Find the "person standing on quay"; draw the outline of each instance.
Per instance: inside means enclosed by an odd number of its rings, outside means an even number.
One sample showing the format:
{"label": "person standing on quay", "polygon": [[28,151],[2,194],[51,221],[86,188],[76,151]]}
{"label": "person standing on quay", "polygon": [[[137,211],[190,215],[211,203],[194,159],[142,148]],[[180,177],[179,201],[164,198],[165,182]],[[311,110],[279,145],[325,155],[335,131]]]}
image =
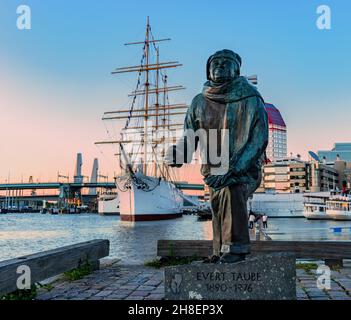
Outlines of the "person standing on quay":
{"label": "person standing on quay", "polygon": [[266,213],[264,213],[263,217],[262,215],[263,228],[268,228],[268,221],[267,223],[268,217]]}
{"label": "person standing on quay", "polygon": [[254,213],[250,210],[249,217],[249,229],[253,229],[255,220],[256,220],[256,217]]}

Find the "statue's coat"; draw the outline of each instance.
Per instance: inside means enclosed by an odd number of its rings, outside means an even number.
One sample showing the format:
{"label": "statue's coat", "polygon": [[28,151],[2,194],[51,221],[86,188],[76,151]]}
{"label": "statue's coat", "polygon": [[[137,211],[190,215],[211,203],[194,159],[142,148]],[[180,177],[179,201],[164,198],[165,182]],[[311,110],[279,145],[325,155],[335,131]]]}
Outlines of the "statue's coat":
{"label": "statue's coat", "polygon": [[[216,175],[211,174],[211,167],[216,167],[210,163],[203,164],[201,170],[203,176],[206,183],[215,190],[236,184],[244,184],[248,186],[248,193],[251,194],[259,186],[261,179],[261,170],[264,153],[268,143],[268,121],[263,99],[255,87],[248,83],[245,77],[238,77],[233,80],[221,85],[217,85],[211,81],[207,81],[204,86],[202,93],[197,95],[193,100],[186,114],[184,129],[191,129],[195,131],[199,129],[203,129],[207,131],[210,129],[229,129],[229,168],[226,174]],[[196,150],[188,150],[188,154],[192,154]]]}

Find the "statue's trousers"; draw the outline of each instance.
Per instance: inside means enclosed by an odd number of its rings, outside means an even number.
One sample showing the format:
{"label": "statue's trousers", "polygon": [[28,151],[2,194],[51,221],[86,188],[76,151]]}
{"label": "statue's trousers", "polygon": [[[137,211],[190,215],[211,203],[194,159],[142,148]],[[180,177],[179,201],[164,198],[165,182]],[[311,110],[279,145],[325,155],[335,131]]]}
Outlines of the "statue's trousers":
{"label": "statue's trousers", "polygon": [[250,253],[250,240],[248,228],[247,201],[248,197],[247,186],[242,184],[235,184],[216,191],[210,187],[210,199],[213,217],[212,216],[213,230],[213,254],[219,256],[221,251],[223,253],[245,254]]}

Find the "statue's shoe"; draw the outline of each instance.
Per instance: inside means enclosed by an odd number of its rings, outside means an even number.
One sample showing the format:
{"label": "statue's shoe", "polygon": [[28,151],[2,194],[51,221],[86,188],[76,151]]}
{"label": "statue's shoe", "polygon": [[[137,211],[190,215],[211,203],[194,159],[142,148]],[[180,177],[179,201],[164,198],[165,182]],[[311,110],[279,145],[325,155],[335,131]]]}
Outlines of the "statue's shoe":
{"label": "statue's shoe", "polygon": [[239,262],[245,260],[245,254],[240,254],[226,253],[222,255],[219,261],[219,263],[234,263]]}

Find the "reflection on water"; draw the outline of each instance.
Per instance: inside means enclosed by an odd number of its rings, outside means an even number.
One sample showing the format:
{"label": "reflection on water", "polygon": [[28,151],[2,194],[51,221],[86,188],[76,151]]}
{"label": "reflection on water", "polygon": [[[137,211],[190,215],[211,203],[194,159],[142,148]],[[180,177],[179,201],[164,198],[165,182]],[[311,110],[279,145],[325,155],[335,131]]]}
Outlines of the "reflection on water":
{"label": "reflection on water", "polygon": [[[268,233],[273,240],[293,240],[298,241],[307,240],[311,240],[315,241],[320,240],[327,240],[340,241],[351,240],[351,234],[350,229],[351,225],[351,221],[340,221],[310,220],[303,218],[282,219],[278,218],[269,220],[269,230],[272,229]],[[341,232],[333,232],[333,227],[348,227]]]}
{"label": "reflection on water", "polygon": [[[211,221],[197,221],[196,216],[184,216],[178,219],[162,221],[129,223],[120,221],[119,217],[106,217],[92,214],[70,215],[9,214],[0,216],[0,261],[3,260],[93,239],[110,239],[110,258],[120,258],[127,263],[141,263],[156,256],[157,239],[212,239],[212,230]],[[303,219],[270,219],[268,232],[272,239],[277,240],[351,240],[350,228],[339,233],[332,233],[330,228],[336,226],[350,226],[350,222],[318,221],[310,221]]]}

